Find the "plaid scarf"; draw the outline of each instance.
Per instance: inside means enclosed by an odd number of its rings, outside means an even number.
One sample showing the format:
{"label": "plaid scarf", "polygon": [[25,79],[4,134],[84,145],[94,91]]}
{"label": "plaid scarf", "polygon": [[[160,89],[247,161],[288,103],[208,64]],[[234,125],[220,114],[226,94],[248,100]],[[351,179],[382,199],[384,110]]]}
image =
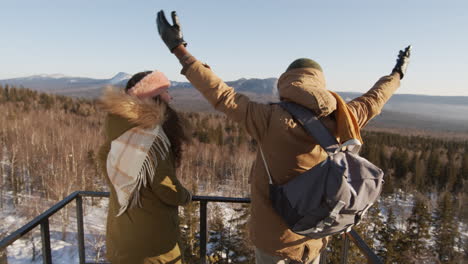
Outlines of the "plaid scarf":
{"label": "plaid scarf", "polygon": [[111,148],[107,158],[107,172],[110,180],[116,191],[118,201],[121,207],[117,216],[123,214],[128,208],[141,207],[140,191],[142,187],[145,187],[152,183],[158,163],[158,154],[161,159],[165,160],[169,152],[170,142],[160,125],[158,125],[153,129],[143,129],[139,127],[135,127],[127,131],[119,137],[111,142]]}

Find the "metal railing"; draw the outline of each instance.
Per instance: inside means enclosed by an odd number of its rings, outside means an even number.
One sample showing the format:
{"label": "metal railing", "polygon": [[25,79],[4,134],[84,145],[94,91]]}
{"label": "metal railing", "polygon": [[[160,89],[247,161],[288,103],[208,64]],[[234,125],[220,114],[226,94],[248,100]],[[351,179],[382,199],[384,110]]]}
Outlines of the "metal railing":
{"label": "metal railing", "polygon": [[[48,264],[52,263],[49,223],[49,218],[64,207],[74,200],[76,200],[77,233],[79,260],[79,264],[98,264],[94,263],[86,262],[85,257],[84,225],[83,216],[83,197],[109,197],[109,192],[76,191],[44,212],[22,227],[12,233],[0,241],[0,251],[4,249],[29,232],[36,227],[40,225],[42,244],[42,253],[43,263]],[[200,256],[206,256],[200,258],[201,264],[206,264],[207,248],[207,206],[209,202],[238,203],[250,203],[250,198],[215,197],[210,196],[193,196],[192,201],[200,201]],[[350,241],[354,242],[361,252],[367,259],[370,264],[378,264],[382,263],[380,259],[355,231],[351,230],[350,232],[345,233],[343,241],[343,248],[341,256],[341,263],[347,263],[349,247]],[[322,252],[320,263],[326,263],[326,252]]]}

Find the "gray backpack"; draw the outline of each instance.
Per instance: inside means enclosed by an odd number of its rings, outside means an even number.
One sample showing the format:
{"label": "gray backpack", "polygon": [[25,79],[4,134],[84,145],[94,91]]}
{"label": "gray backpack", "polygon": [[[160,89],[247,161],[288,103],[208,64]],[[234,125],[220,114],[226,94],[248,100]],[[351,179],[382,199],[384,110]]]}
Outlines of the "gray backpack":
{"label": "gray backpack", "polygon": [[336,140],[310,110],[294,103],[281,101],[280,106],[290,113],[320,145],[328,154],[327,159],[282,185],[274,185],[262,151],[260,149],[270,181],[270,199],[275,210],[285,221],[291,230],[295,233],[316,239],[339,233],[346,232],[359,223],[365,213],[378,198],[381,192],[383,183],[383,171],[367,160],[357,155],[361,144],[357,139],[350,140],[341,145]]}

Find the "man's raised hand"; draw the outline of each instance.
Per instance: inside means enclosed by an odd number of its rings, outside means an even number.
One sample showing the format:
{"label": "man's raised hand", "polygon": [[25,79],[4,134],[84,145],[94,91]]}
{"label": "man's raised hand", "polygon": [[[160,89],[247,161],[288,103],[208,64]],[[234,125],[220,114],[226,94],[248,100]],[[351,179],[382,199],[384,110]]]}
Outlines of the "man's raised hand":
{"label": "man's raised hand", "polygon": [[187,43],[184,41],[182,32],[178,17],[175,11],[172,11],[171,15],[172,17],[173,25],[170,25],[166,18],[163,10],[158,12],[156,20],[158,31],[161,38],[164,42],[171,52],[173,52],[175,48],[181,45],[187,46]]}
{"label": "man's raised hand", "polygon": [[409,64],[410,52],[412,47],[410,44],[409,46],[404,49],[405,50],[400,50],[399,53],[398,57],[396,61],[396,64],[392,71],[392,73],[397,72],[400,74],[400,78],[401,80],[404,76],[406,72],[408,64]]}

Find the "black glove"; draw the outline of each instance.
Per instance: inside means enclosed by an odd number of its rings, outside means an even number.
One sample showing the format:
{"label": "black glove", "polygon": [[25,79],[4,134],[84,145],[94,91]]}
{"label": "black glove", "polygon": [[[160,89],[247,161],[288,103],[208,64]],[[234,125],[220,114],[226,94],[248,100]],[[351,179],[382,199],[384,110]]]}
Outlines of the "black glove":
{"label": "black glove", "polygon": [[402,50],[399,51],[399,53],[398,57],[396,61],[396,64],[392,71],[392,73],[397,72],[400,74],[400,78],[401,80],[404,76],[406,72],[407,67],[409,63],[410,53],[411,49],[411,45],[407,46],[404,51]]}
{"label": "black glove", "polygon": [[184,41],[178,17],[174,10],[171,14],[174,25],[170,25],[166,18],[163,10],[158,12],[156,20],[158,31],[161,38],[172,53],[177,46],[182,44],[187,47],[187,43]]}

